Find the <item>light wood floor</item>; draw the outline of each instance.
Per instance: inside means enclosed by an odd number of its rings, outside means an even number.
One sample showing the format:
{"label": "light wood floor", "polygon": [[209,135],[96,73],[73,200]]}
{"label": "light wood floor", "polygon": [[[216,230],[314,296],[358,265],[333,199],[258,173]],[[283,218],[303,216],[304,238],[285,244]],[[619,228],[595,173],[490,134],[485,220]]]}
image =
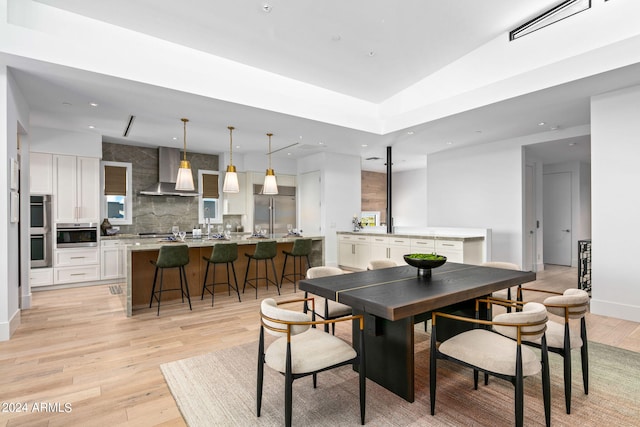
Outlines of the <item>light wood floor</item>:
{"label": "light wood floor", "polygon": [[[193,298],[193,312],[180,303],[163,306],[159,318],[154,309],[137,311],[133,318],[126,318],[123,313],[122,296],[111,294],[109,285],[60,290],[33,292],[33,309],[22,311],[22,324],[11,340],[0,343],[0,426],[91,426],[96,425],[183,426],[184,422],[160,372],[159,364],[257,340],[259,300],[267,296],[286,299],[292,296],[292,284],[284,285],[283,296],[277,297],[273,285],[268,291],[260,288],[258,300],[248,290],[240,304],[233,295],[217,294],[215,308],[208,299]],[[640,324],[590,314],[587,319],[590,340],[640,352]],[[550,266],[538,275],[538,280],[529,286],[545,289],[563,289],[576,286],[577,270]],[[49,412],[34,412],[33,405],[40,402],[49,404]],[[70,412],[64,412],[66,404],[70,404]]]}

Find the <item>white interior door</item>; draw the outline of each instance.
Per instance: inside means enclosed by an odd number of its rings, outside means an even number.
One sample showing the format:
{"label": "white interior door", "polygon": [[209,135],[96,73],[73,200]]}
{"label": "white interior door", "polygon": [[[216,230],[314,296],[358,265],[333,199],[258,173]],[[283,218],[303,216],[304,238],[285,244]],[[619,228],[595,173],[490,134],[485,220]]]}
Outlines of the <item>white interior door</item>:
{"label": "white interior door", "polygon": [[535,180],[534,167],[531,165],[526,165],[525,186],[525,210],[524,235],[524,259],[522,269],[526,271],[537,271],[536,250],[536,231],[535,206]]}
{"label": "white interior door", "polygon": [[571,176],[571,172],[562,172],[560,173],[543,174],[543,231],[544,263],[569,266],[571,265],[572,244],[572,234],[571,211],[572,205]]}
{"label": "white interior door", "polygon": [[300,213],[298,223],[298,228],[302,231],[304,235],[313,236],[322,235],[321,222],[320,171],[312,171],[312,172],[301,174],[298,186],[299,191],[298,195],[299,211]]}

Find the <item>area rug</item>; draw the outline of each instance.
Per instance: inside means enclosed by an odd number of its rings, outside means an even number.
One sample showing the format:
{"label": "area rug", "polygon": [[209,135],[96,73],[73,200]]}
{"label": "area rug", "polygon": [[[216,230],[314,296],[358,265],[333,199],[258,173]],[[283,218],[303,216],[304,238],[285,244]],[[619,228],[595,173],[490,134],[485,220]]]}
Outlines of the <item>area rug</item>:
{"label": "area rug", "polygon": [[[256,384],[257,342],[161,365],[161,369],[186,423],[191,427],[204,426],[278,426],[284,423],[284,377],[265,366],[262,414],[256,417]],[[367,381],[366,426],[508,426],[514,424],[513,386],[509,383],[492,377],[488,386],[480,385],[478,390],[473,390],[472,371],[446,361],[439,361],[436,414],[432,417],[429,412],[428,334],[416,332],[416,402],[409,403],[371,381]],[[573,387],[572,414],[565,413],[561,356],[550,354],[552,393],[552,426],[637,426],[640,422],[640,354],[596,343],[589,343],[590,363],[590,395],[583,394],[579,352],[573,352]],[[358,376],[350,366],[319,374],[317,388],[313,389],[311,377],[293,381],[293,426],[359,426],[358,393]],[[528,426],[545,425],[540,380],[538,376],[525,379],[525,397],[524,424]]]}

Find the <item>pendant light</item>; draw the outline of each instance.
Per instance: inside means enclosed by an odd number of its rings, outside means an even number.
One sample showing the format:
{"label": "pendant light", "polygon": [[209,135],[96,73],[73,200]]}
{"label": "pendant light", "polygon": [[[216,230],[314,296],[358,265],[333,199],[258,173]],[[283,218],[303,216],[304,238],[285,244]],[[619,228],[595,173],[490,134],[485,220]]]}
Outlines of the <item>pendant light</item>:
{"label": "pendant light", "polygon": [[238,179],[235,166],[233,165],[232,158],[232,132],[235,128],[232,126],[228,126],[229,131],[230,135],[230,159],[229,164],[226,169],[223,186],[223,193],[239,193],[239,188]]}
{"label": "pendant light", "polygon": [[278,194],[278,190],[275,173],[271,166],[271,139],[272,133],[266,133],[269,138],[269,145],[268,158],[269,162],[265,177],[263,188],[263,194],[269,195],[273,195]]}
{"label": "pendant light", "polygon": [[182,118],[184,129],[184,155],[183,159],[180,164],[176,181],[175,189],[185,191],[193,191],[195,188],[190,163],[186,157],[187,152],[186,133],[186,124],[189,120],[186,118]]}

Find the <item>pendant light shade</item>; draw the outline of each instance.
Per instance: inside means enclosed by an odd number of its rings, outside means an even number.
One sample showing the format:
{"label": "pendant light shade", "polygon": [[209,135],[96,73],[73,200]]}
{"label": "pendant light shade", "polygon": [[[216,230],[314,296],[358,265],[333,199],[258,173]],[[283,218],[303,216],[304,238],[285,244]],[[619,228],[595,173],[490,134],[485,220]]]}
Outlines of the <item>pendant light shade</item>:
{"label": "pendant light shade", "polygon": [[230,134],[230,159],[229,164],[226,169],[223,186],[223,193],[239,193],[239,188],[238,179],[235,166],[233,165],[232,158],[232,132],[234,129],[233,125],[228,127]]}
{"label": "pendant light shade", "polygon": [[267,135],[269,138],[269,146],[268,157],[269,163],[268,168],[266,172],[262,193],[268,195],[273,195],[278,194],[278,190],[275,173],[271,166],[271,139],[272,133],[268,133]]}
{"label": "pendant light shade", "polygon": [[189,161],[187,161],[186,155],[187,151],[186,134],[186,124],[189,120],[186,118],[182,118],[184,130],[184,150],[183,159],[180,163],[180,165],[177,176],[175,189],[178,190],[188,191],[192,191],[195,189],[193,177]]}

